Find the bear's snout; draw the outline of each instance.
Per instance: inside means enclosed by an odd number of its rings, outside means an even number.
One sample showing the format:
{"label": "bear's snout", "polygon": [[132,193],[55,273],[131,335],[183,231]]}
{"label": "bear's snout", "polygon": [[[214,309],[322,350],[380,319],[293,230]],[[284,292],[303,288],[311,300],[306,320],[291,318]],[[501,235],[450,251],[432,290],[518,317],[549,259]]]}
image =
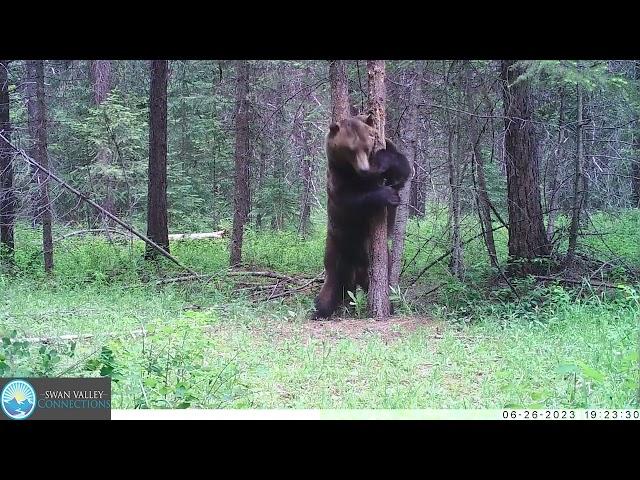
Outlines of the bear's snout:
{"label": "bear's snout", "polygon": [[356,156],[356,169],[358,173],[368,173],[371,169],[368,155],[364,152],[358,152]]}

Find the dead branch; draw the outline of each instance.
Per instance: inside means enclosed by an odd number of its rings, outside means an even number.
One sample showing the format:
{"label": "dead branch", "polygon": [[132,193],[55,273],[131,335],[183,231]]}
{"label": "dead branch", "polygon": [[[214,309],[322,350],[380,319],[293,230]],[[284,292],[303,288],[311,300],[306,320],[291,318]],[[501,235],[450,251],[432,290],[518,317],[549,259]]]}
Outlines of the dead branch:
{"label": "dead branch", "polygon": [[270,299],[273,299],[293,294],[298,293],[309,287],[314,283],[321,283],[325,280],[321,277],[324,273],[323,271],[321,274],[315,277],[305,284],[297,288],[275,295],[271,296]]}
{"label": "dead branch", "polygon": [[109,231],[109,233],[116,234],[130,238],[132,237],[128,233],[115,229],[110,228],[106,229],[103,228],[99,229],[92,229],[76,231],[66,234],[54,239],[54,244],[70,237],[90,234],[97,233],[105,233],[105,229]]}
{"label": "dead branch", "polygon": [[164,256],[179,266],[193,275],[197,275],[197,273],[181,263],[155,242],[132,227],[90,199],[85,195],[60,178],[48,169],[42,166],[27,154],[24,150],[17,147],[12,143],[0,132],[0,137],[17,153],[21,155],[24,160],[33,167],[41,171],[57,182],[66,189],[77,196],[107,217],[133,234],[161,253]]}
{"label": "dead branch", "polygon": [[624,288],[620,285],[615,285],[610,283],[591,280],[585,277],[579,279],[575,279],[560,277],[538,275],[534,275],[533,277],[540,280],[549,281],[555,281],[563,283],[580,284],[586,282],[593,286],[599,287],[603,287],[615,289],[620,289]]}

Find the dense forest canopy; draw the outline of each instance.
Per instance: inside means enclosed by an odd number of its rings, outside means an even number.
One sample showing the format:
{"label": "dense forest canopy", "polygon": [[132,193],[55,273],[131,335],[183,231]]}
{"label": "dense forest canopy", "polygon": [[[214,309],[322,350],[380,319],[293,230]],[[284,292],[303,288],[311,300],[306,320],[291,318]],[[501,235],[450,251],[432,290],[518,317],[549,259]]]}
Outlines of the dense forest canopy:
{"label": "dense forest canopy", "polygon": [[[592,208],[629,207],[638,199],[633,180],[638,110],[637,66],[634,61],[528,61],[522,81],[531,80],[534,88],[534,126],[539,142],[544,211],[552,204],[567,207],[572,200],[571,165],[576,152],[577,87],[583,89],[584,131],[585,176],[590,179],[588,205]],[[95,104],[90,61],[46,61],[44,70],[49,124],[48,129],[49,156],[52,167],[79,188],[103,199],[112,189],[115,211],[133,218],[144,218],[147,149],[149,68],[145,61],[112,61],[109,92],[103,102]],[[426,203],[446,202],[449,195],[447,156],[452,148],[461,165],[460,191],[471,191],[469,124],[473,120],[481,131],[478,151],[484,156],[489,195],[496,208],[505,207],[504,127],[498,65],[489,61],[388,61],[386,82],[388,133],[406,149],[412,139],[406,138],[412,86],[418,82],[418,182],[412,200],[415,214],[421,214]],[[322,212],[324,191],[324,141],[330,110],[330,99],[327,61],[252,61],[249,99],[250,137],[251,223],[258,227],[296,227],[304,231],[308,219],[300,217],[302,199],[309,203],[313,213]],[[168,181],[170,224],[173,229],[227,228],[232,217],[235,71],[231,61],[173,61],[170,65],[168,93]],[[28,147],[26,63],[13,60],[9,72],[12,136],[17,145]],[[349,94],[355,110],[366,110],[366,62],[348,62]],[[93,213],[75,207],[76,198],[62,196],[55,204],[60,221],[92,222]],[[15,175],[18,187],[24,188],[29,175],[18,162]],[[109,150],[109,163],[95,161],[101,147]],[[462,206],[472,207],[472,195],[461,195]],[[310,169],[309,195],[305,195],[305,169]],[[559,192],[551,191],[554,181]]]}

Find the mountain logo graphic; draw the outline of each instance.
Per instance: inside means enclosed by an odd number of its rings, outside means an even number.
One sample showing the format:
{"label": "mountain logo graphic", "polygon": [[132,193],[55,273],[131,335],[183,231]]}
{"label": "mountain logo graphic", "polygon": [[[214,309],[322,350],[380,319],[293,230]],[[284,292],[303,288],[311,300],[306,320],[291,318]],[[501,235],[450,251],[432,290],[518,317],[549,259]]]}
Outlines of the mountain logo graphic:
{"label": "mountain logo graphic", "polygon": [[23,380],[12,380],[2,390],[0,397],[1,407],[5,415],[14,420],[22,420],[28,418],[34,412],[36,403],[36,393],[34,388],[27,382]]}

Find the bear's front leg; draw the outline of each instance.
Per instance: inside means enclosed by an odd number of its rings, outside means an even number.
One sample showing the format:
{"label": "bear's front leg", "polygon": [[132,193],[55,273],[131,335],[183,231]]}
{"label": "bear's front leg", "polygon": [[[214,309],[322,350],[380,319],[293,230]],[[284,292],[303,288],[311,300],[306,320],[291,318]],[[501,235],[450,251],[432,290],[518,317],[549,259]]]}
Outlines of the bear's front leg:
{"label": "bear's front leg", "polygon": [[342,203],[343,207],[352,209],[361,210],[371,208],[381,208],[389,206],[396,206],[400,204],[400,198],[398,193],[393,187],[387,186],[380,186],[371,190],[363,192],[350,192],[347,194],[343,194]]}

